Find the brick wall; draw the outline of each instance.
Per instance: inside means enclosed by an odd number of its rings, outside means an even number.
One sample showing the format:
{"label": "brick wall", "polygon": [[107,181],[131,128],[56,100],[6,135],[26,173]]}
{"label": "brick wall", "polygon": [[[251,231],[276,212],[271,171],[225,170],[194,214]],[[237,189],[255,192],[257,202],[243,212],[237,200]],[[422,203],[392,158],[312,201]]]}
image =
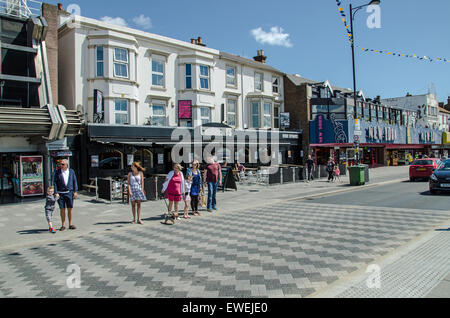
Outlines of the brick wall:
{"label": "brick wall", "polygon": [[42,7],[43,16],[46,20],[48,24],[49,29],[45,40],[47,49],[48,64],[49,68],[51,88],[52,90],[53,104],[56,105],[58,104],[58,10],[57,6],[52,5],[44,3]]}
{"label": "brick wall", "polygon": [[303,159],[306,160],[311,151],[310,146],[309,120],[310,108],[310,87],[307,83],[298,86],[293,83],[285,76],[284,78],[285,100],[285,111],[290,113],[291,125],[291,129],[303,129],[302,142],[302,149],[304,153]]}

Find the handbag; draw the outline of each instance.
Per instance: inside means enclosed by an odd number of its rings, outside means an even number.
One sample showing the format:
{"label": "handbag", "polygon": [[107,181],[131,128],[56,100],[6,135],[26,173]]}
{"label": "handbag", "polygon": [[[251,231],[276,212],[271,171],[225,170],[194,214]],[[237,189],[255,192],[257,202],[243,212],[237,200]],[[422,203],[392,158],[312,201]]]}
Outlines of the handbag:
{"label": "handbag", "polygon": [[201,197],[201,207],[205,208],[206,206],[207,208],[207,199],[202,190]]}

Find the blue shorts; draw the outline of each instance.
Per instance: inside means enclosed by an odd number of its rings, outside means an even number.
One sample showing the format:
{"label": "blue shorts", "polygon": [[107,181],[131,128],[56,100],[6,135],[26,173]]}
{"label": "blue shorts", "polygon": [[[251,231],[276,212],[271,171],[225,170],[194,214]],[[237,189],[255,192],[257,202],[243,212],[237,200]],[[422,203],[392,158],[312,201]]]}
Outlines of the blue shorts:
{"label": "blue shorts", "polygon": [[73,207],[73,199],[74,195],[73,192],[70,192],[66,194],[60,194],[59,193],[60,197],[58,200],[58,204],[60,209],[72,209]]}

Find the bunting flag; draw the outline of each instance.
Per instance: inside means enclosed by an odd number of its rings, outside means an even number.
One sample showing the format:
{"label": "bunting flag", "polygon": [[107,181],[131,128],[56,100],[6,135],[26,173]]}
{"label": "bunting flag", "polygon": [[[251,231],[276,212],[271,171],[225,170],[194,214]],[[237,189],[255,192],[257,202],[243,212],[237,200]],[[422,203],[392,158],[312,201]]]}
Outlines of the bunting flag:
{"label": "bunting flag", "polygon": [[342,20],[347,31],[348,37],[351,44],[353,41],[353,36],[351,32],[350,26],[347,22],[346,15],[343,8],[342,9],[342,4],[340,0],[336,0],[336,1],[338,8],[340,14],[342,18]]}
{"label": "bunting flag", "polygon": [[387,55],[407,58],[411,58],[430,62],[450,62],[450,59],[438,57],[421,56],[414,54],[409,54],[399,53],[383,50],[370,49],[366,48],[362,48],[360,49],[364,52],[369,52]]}

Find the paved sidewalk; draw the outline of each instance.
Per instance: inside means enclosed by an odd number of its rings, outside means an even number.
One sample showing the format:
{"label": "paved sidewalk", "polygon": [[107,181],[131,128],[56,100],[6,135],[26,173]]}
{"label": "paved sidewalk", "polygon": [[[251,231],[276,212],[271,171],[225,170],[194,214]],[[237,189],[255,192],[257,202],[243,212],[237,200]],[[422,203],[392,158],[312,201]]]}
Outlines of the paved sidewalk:
{"label": "paved sidewalk", "polygon": [[[131,207],[118,201],[112,204],[96,201],[94,197],[81,192],[75,203],[74,216],[74,224],[78,229],[74,231],[67,230],[53,235],[48,233],[47,225],[43,210],[45,200],[20,204],[0,206],[0,229],[1,233],[0,249],[9,249],[31,244],[55,242],[72,238],[82,235],[110,231],[116,228],[120,228],[130,223],[132,218]],[[348,176],[342,176],[343,183],[329,183],[323,179],[310,183],[302,182],[298,183],[272,186],[254,185],[238,185],[238,191],[218,192],[218,206],[221,211],[232,211],[248,209],[253,209],[258,206],[263,206],[309,196],[320,195],[324,193],[355,190],[355,187],[350,187],[348,183]],[[371,182],[366,187],[374,184],[408,179],[408,167],[384,167],[371,170]],[[145,226],[159,226],[166,209],[165,201],[148,201],[143,204],[142,211],[142,218]],[[57,230],[61,225],[58,208],[54,216],[54,226]],[[203,210],[203,216],[211,214]],[[365,187],[357,187],[361,192]]]}

